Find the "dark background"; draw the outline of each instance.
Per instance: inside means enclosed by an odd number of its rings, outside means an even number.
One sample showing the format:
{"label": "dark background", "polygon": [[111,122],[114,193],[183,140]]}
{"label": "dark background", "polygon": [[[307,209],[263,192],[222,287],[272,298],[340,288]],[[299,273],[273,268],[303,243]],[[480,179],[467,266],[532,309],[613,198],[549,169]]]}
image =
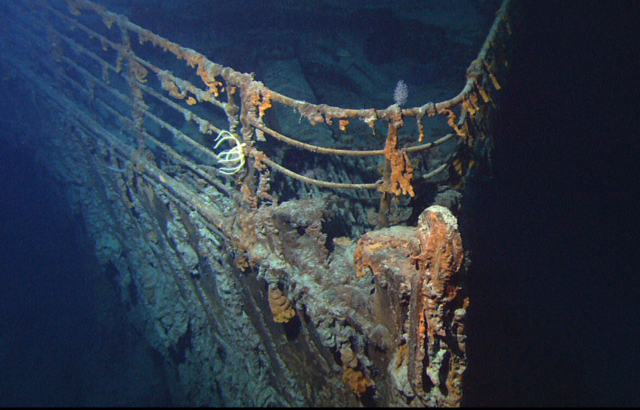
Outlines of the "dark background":
{"label": "dark background", "polygon": [[[87,384],[81,380],[89,374],[80,371],[88,365],[86,354],[98,341],[94,336],[98,331],[91,284],[91,270],[90,243],[83,246],[78,224],[63,211],[65,198],[52,192],[53,181],[42,166],[37,165],[28,151],[4,146],[0,150],[0,378],[0,406],[53,406],[82,405]],[[11,132],[6,127],[2,132]]]}
{"label": "dark background", "polygon": [[466,405],[571,406],[616,405],[639,406],[640,326],[638,235],[638,147],[640,140],[638,87],[640,2],[568,1],[537,1],[522,1],[525,23],[514,28],[518,46],[512,62],[512,75],[506,88],[495,140],[495,179],[482,193],[481,204],[474,216],[478,232],[469,279],[471,298],[468,347],[470,364],[467,375]]}

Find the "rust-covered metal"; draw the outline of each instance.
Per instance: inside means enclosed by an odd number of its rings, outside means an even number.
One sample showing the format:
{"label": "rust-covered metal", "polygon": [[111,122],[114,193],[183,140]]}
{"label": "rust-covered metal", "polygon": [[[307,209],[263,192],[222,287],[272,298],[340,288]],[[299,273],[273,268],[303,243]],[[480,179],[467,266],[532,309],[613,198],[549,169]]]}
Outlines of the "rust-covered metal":
{"label": "rust-covered metal", "polygon": [[401,227],[383,229],[367,233],[360,239],[355,255],[358,275],[374,274],[376,286],[376,296],[373,301],[377,322],[385,325],[391,334],[397,335],[391,374],[397,386],[410,387],[409,396],[414,395],[427,406],[459,406],[462,399],[462,377],[467,364],[464,322],[469,301],[465,290],[465,253],[456,219],[447,208],[436,205],[428,208],[421,214],[417,228]]}
{"label": "rust-covered metal", "polygon": [[[51,133],[25,133],[22,138],[66,184],[72,206],[82,216],[102,267],[117,272],[117,285],[130,319],[164,360],[176,405],[458,406],[463,403],[464,372],[467,367],[465,321],[469,301],[465,279],[468,257],[459,228],[460,198],[490,163],[491,125],[508,62],[511,4],[505,0],[477,58],[470,64],[460,92],[447,100],[403,109],[397,102],[386,108],[345,108],[304,101],[274,91],[254,76],[211,61],[203,53],[181,46],[89,0],[22,0],[7,8],[15,17],[12,29],[32,47],[1,54],[2,69],[31,89],[41,117],[46,119]],[[293,138],[291,128],[303,127],[308,139]],[[39,15],[38,24],[23,15]]]}

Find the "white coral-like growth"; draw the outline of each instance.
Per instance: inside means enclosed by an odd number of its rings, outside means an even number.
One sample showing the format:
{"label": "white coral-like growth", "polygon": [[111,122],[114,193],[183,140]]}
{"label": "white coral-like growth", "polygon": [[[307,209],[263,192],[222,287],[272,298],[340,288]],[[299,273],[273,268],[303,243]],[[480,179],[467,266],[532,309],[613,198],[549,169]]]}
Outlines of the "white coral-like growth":
{"label": "white coral-like growth", "polygon": [[408,87],[404,82],[403,80],[399,80],[396,86],[394,93],[394,97],[395,103],[399,106],[401,106],[405,104],[407,100],[409,92],[408,91]]}
{"label": "white coral-like growth", "polygon": [[242,143],[228,131],[221,131],[216,138],[217,143],[214,148],[218,148],[224,141],[230,141],[233,146],[231,149],[220,152],[217,156],[217,161],[224,165],[224,166],[218,169],[219,172],[226,175],[233,175],[240,171],[244,166],[246,161],[244,151],[245,143]]}

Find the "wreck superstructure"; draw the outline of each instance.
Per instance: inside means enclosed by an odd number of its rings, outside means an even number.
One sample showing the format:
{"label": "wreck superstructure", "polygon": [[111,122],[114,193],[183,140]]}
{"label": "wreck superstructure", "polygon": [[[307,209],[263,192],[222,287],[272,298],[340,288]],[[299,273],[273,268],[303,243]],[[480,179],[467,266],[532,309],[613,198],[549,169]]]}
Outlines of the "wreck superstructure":
{"label": "wreck superstructure", "polygon": [[[469,64],[461,92],[447,100],[404,109],[400,100],[387,108],[352,109],[314,103],[311,90],[300,79],[287,80],[286,59],[274,64],[268,79],[279,86],[280,93],[249,74],[234,70],[144,28],[94,2],[79,0],[60,1],[22,1],[5,6],[13,21],[8,29],[15,40],[2,51],[2,68],[11,79],[25,83],[52,131],[36,140],[29,132],[22,139],[66,185],[75,210],[83,217],[102,266],[115,272],[129,318],[164,358],[175,403],[190,405],[418,405],[459,406],[463,398],[463,377],[466,366],[465,314],[470,302],[465,289],[465,274],[469,262],[457,219],[463,193],[490,167],[491,121],[508,63],[511,3],[504,1],[477,58]],[[352,57],[348,52],[339,52],[340,64]]]}

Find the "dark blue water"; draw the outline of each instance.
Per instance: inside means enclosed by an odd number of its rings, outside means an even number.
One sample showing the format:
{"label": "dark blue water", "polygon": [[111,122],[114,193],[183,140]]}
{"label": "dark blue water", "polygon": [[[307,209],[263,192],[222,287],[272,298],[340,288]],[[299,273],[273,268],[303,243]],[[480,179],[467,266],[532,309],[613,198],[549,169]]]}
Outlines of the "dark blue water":
{"label": "dark blue water", "polygon": [[499,130],[495,138],[495,185],[487,188],[475,221],[479,230],[470,277],[471,304],[467,403],[477,405],[581,405],[640,405],[639,379],[640,356],[637,341],[640,330],[639,274],[638,157],[640,153],[638,65],[640,2],[555,2],[524,1],[527,18],[512,65],[513,74],[501,112]]}
{"label": "dark blue water", "polygon": [[92,292],[88,282],[90,271],[87,248],[80,245],[75,222],[60,211],[59,198],[52,194],[46,172],[36,164],[26,151],[9,149],[6,145],[0,152],[0,251],[0,363],[0,405],[32,405],[30,406],[80,404],[79,396],[83,394],[82,353],[87,351],[87,344],[96,342],[91,336],[97,329]]}

